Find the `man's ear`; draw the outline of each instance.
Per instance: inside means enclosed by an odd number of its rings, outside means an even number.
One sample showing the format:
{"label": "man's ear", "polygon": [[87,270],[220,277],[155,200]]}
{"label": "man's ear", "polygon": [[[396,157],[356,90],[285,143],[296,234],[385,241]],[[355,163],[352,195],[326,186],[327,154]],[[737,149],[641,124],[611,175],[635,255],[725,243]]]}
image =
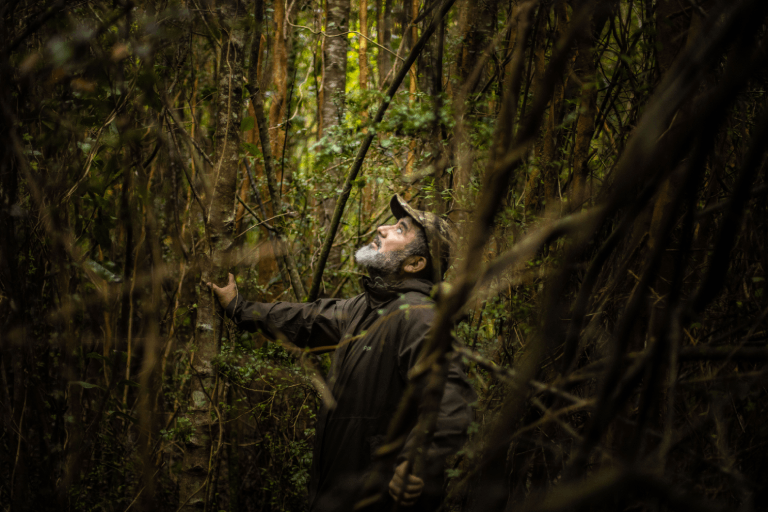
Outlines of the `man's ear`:
{"label": "man's ear", "polygon": [[426,268],[427,264],[426,258],[422,256],[417,256],[413,255],[415,256],[410,256],[404,261],[403,270],[406,274],[417,274]]}

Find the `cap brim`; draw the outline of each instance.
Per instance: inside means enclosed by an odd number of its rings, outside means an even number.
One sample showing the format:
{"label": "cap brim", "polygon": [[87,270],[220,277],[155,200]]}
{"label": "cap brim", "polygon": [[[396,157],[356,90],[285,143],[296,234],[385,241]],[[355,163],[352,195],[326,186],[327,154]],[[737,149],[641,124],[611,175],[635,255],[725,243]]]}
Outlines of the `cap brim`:
{"label": "cap brim", "polygon": [[391,199],[390,204],[390,208],[395,218],[399,220],[400,219],[407,216],[412,218],[419,226],[424,227],[420,221],[416,212],[399,194],[395,194]]}

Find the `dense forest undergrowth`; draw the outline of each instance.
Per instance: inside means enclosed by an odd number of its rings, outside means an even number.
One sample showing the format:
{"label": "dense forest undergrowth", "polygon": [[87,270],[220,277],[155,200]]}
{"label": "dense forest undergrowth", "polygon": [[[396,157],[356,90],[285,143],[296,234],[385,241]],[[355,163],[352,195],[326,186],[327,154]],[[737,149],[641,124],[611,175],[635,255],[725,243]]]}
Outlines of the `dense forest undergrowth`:
{"label": "dense forest undergrowth", "polygon": [[[429,350],[440,361],[447,354],[463,357],[479,397],[467,447],[450,464],[445,510],[623,510],[758,511],[768,507],[765,477],[768,472],[768,339],[766,157],[768,130],[766,54],[768,4],[762,0],[93,0],[7,0],[0,5],[0,501],[3,510],[305,510],[316,413],[329,357],[236,331],[222,316],[205,284],[236,273],[240,291],[249,299],[302,301],[359,294],[362,271],[351,256],[390,218],[389,200],[394,192],[449,219],[462,234],[447,281],[436,290],[438,314]],[[437,406],[427,401],[419,409],[425,416]]]}

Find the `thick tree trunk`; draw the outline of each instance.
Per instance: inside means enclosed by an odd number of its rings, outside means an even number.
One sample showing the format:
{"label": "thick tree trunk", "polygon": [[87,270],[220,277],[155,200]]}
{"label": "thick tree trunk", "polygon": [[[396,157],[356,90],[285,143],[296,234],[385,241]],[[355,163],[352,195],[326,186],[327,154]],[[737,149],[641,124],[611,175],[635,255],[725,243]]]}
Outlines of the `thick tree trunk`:
{"label": "thick tree trunk", "polygon": [[324,124],[322,135],[326,135],[328,129],[341,123],[344,114],[347,60],[348,39],[345,34],[349,29],[350,0],[328,0],[326,12],[326,34],[336,37],[326,37],[324,52],[324,69],[323,86],[324,94],[322,108]]}
{"label": "thick tree trunk", "polygon": [[[335,37],[326,37],[323,54],[323,87],[322,110],[323,125],[321,137],[331,136],[330,130],[342,123],[345,110],[346,92],[346,78],[348,39],[345,33],[349,30],[350,0],[327,0],[326,9],[326,35],[331,36],[342,34]],[[326,190],[328,197],[323,200],[322,205],[323,225],[326,233],[329,228],[337,197],[335,191],[343,176],[341,166],[336,166],[334,171],[330,177],[331,181],[330,189]],[[332,250],[330,257],[331,268],[336,269],[341,265],[341,248],[337,247]]]}
{"label": "thick tree trunk", "polygon": [[[288,27],[286,23],[288,15],[285,10],[285,2],[277,1],[274,5],[274,37],[272,77],[274,91],[269,111],[269,124],[272,155],[278,158],[282,155],[285,138],[285,129],[281,125],[286,116],[288,93],[289,64],[288,60],[289,48]],[[270,216],[274,215],[271,204],[267,209]]]}
{"label": "thick tree trunk", "polygon": [[[209,199],[205,249],[198,260],[202,282],[221,282],[224,274],[219,270],[225,250],[231,243],[238,168],[239,132],[242,113],[244,38],[241,21],[247,14],[238,2],[219,5],[222,44],[219,80],[218,112],[216,122],[216,157],[208,178],[212,194]],[[179,499],[182,510],[195,510],[207,503],[212,483],[212,471],[215,465],[213,455],[212,440],[219,435],[213,412],[219,410],[211,400],[217,401],[219,392],[213,360],[217,356],[221,322],[216,313],[214,298],[208,289],[201,287],[197,303],[197,316],[195,332],[195,350],[191,363],[194,375],[190,384],[191,396],[186,415],[192,426],[193,432],[186,448],[179,480],[180,488]]]}

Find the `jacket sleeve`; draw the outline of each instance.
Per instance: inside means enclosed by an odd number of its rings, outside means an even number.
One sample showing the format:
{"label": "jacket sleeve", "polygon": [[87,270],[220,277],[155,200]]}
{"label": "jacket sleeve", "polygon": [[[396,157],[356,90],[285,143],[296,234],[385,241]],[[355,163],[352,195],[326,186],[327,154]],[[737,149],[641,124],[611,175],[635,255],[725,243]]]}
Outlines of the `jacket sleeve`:
{"label": "jacket sleeve", "polygon": [[[449,358],[449,366],[443,395],[438,414],[437,424],[433,438],[426,455],[427,471],[431,476],[442,477],[446,459],[457,452],[466,441],[468,428],[474,416],[471,404],[476,401],[477,395],[467,379],[463,365],[459,358]],[[434,315],[416,315],[416,321],[407,321],[402,325],[399,361],[401,376],[410,380],[410,371],[415,365],[429,333]],[[415,429],[408,436],[406,442],[397,459],[398,464],[407,459],[416,440]],[[420,387],[424,383],[413,383]]]}
{"label": "jacket sleeve", "polygon": [[338,343],[346,323],[344,311],[347,300],[336,299],[319,299],[311,303],[296,303],[282,302],[270,303],[248,302],[239,295],[225,308],[226,315],[234,321],[238,328],[251,332],[259,331],[271,339],[284,339],[298,346],[315,348],[334,345]]}

